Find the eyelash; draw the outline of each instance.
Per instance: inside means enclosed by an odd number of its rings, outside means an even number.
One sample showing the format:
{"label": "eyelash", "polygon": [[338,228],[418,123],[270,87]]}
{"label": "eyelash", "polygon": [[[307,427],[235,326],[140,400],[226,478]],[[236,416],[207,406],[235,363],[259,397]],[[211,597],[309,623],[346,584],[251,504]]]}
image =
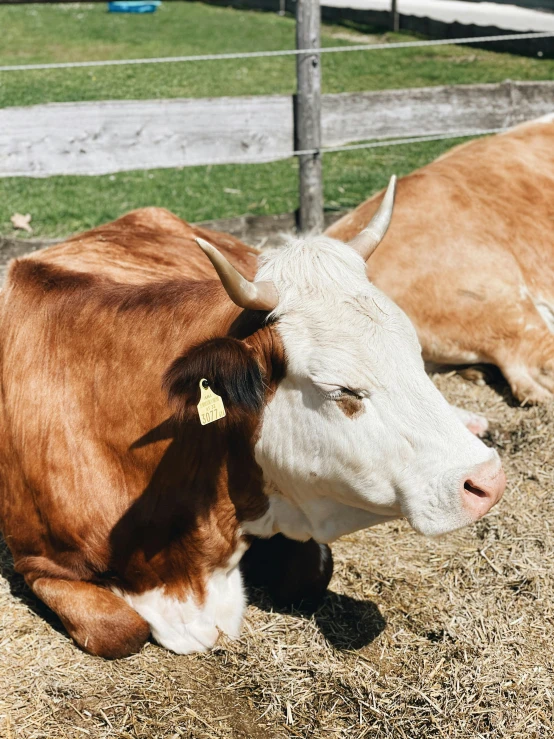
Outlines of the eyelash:
{"label": "eyelash", "polygon": [[353,397],[359,399],[363,397],[355,392],[347,388],[342,387],[338,389],[331,392],[327,394],[327,398],[333,400],[337,400],[346,395],[346,396]]}

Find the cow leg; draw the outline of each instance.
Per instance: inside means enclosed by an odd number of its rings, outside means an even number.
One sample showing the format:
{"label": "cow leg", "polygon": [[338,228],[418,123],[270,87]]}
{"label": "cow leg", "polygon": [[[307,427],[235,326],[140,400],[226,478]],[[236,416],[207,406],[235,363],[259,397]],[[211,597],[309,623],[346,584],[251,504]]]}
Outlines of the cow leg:
{"label": "cow leg", "polygon": [[526,324],[526,330],[519,336],[517,346],[510,341],[495,348],[495,362],[499,367],[509,384],[513,394],[519,401],[532,404],[544,402],[552,399],[554,392],[554,337],[537,313],[540,324],[535,320]]}
{"label": "cow leg", "polygon": [[549,401],[552,397],[552,393],[540,383],[536,381],[531,368],[524,365],[515,365],[509,362],[504,365],[498,364],[509,385],[513,395],[518,400],[523,404],[531,405],[543,403]]}
{"label": "cow leg", "polygon": [[472,366],[468,367],[463,367],[457,370],[457,373],[464,379],[477,385],[482,386],[486,386],[486,378],[487,374],[485,370],[477,366]]}
{"label": "cow leg", "polygon": [[250,548],[243,557],[241,564],[247,583],[266,588],[271,598],[280,606],[288,606],[303,603],[315,608],[324,596],[333,572],[333,560],[331,550],[328,545],[318,543],[311,539],[305,542],[292,540],[280,534],[267,539],[254,539]]}
{"label": "cow leg", "polygon": [[[477,358],[477,362],[495,365],[501,370],[515,398],[524,403],[534,404],[550,400],[554,393],[554,335],[528,294],[512,303],[499,296],[496,303],[487,302],[487,312],[472,316],[472,330],[466,329],[467,345],[460,345],[457,335],[441,335],[440,341],[427,336],[427,343],[435,343],[435,355],[426,359],[435,364],[458,365],[467,364],[471,353]],[[458,331],[457,323],[452,322],[452,327]],[[464,371],[467,377],[467,367]]]}
{"label": "cow leg", "polygon": [[48,607],[56,613],[71,636],[80,647],[91,654],[107,658],[122,658],[138,651],[149,637],[150,628],[147,622],[120,597],[112,592],[89,582],[40,577],[31,583],[32,590]]}

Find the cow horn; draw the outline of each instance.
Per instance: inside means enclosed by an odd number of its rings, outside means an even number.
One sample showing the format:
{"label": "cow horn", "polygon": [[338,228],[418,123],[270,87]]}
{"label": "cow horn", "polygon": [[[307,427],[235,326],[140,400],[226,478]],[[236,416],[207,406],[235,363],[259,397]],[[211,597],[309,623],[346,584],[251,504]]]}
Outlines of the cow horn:
{"label": "cow horn", "polygon": [[366,228],[351,240],[347,243],[354,249],[367,261],[373,252],[385,236],[391,220],[394,203],[396,186],[396,176],[392,175],[383,199],[379,208]]}
{"label": "cow horn", "polygon": [[269,311],[273,310],[278,304],[278,296],[275,286],[270,281],[251,282],[241,275],[215,247],[201,238],[195,238],[196,242],[213,264],[229,297],[237,306],[247,309]]}

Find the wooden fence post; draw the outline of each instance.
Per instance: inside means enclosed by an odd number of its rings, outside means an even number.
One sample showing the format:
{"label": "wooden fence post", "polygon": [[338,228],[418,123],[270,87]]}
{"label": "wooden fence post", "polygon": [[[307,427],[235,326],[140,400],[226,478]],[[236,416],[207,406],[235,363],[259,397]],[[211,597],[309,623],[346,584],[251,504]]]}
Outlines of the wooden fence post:
{"label": "wooden fence post", "polygon": [[[323,231],[323,200],[321,146],[321,79],[320,58],[318,54],[298,54],[297,59],[297,93],[295,97],[295,150],[318,150],[313,154],[299,155],[299,181],[300,197],[299,220],[298,224],[300,232]],[[320,47],[320,0],[296,0],[296,36],[298,49],[314,49]]]}
{"label": "wooden fence post", "polygon": [[399,31],[399,14],[397,8],[397,0],[391,0],[391,29],[394,33]]}

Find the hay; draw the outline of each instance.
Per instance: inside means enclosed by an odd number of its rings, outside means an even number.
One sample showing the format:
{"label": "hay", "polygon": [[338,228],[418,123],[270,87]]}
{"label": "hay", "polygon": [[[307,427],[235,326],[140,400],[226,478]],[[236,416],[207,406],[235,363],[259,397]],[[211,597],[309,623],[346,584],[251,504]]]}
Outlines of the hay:
{"label": "hay", "polygon": [[193,737],[199,739],[219,737],[410,738],[549,737],[554,735],[554,648],[553,569],[551,528],[553,524],[554,408],[511,408],[493,388],[466,384],[460,377],[437,376],[436,381],[450,401],[487,414],[493,424],[491,439],[504,458],[510,486],[501,504],[478,525],[432,542],[413,533],[405,523],[393,523],[346,537],[334,545],[336,570],[326,602],[313,617],[271,611],[262,593],[254,592],[240,641],[222,644],[209,655],[181,657],[149,643],[140,655],[110,663],[81,653],[70,641],[56,621],[14,574],[5,548],[1,556],[0,623],[0,736],[6,739],[163,738]]}

